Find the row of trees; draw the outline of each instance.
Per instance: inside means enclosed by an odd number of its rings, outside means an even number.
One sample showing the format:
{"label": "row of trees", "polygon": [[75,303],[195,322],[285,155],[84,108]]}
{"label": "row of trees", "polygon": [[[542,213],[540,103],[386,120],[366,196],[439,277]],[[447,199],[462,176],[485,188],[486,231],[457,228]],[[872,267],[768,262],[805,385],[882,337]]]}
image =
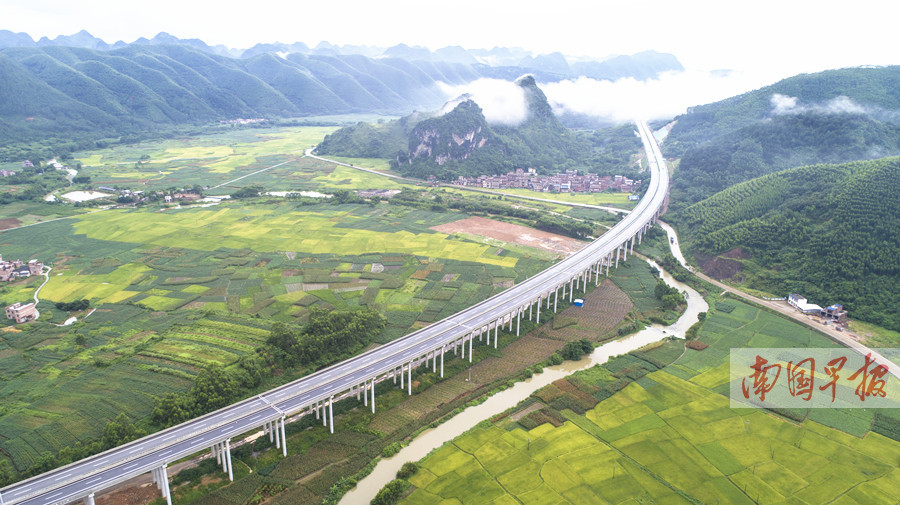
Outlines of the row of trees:
{"label": "row of trees", "polygon": [[90,300],[86,299],[82,299],[77,301],[67,302],[56,302],[55,304],[56,308],[65,311],[75,311],[86,310],[90,305]]}
{"label": "row of trees", "polygon": [[210,365],[197,375],[190,390],[180,393],[170,393],[157,400],[151,415],[151,422],[162,427],[171,426],[226,406],[236,401],[262,384],[265,377],[273,367],[316,367],[355,353],[369,344],[382,332],[385,326],[383,318],[376,311],[334,311],[313,307],[310,312],[308,323],[302,327],[298,327],[278,322],[273,325],[265,346],[257,350],[257,355],[244,356],[235,365],[227,369],[219,365]]}
{"label": "row of trees", "polygon": [[313,307],[310,311],[308,323],[300,329],[283,323],[275,323],[267,343],[279,351],[278,358],[285,363],[291,365],[307,365],[316,363],[333,361],[337,356],[341,356],[367,345],[385,328],[385,321],[377,312],[369,310],[353,312],[345,311],[331,311],[321,308]]}

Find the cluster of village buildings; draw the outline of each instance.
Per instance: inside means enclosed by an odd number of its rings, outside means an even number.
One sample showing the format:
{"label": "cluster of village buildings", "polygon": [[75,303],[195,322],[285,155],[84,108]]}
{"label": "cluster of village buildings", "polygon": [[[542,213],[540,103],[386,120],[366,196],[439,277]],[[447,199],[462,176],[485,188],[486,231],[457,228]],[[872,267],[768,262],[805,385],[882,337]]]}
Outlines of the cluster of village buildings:
{"label": "cluster of village buildings", "polygon": [[542,192],[585,192],[590,193],[617,190],[624,192],[631,192],[641,185],[640,179],[636,181],[620,175],[610,176],[601,176],[591,173],[579,174],[577,170],[568,170],[554,175],[544,176],[537,175],[534,169],[519,169],[504,175],[481,175],[477,177],[458,177],[456,184],[463,186],[472,186],[491,189],[499,189],[520,188]]}
{"label": "cluster of village buildings", "polygon": [[34,259],[27,262],[20,260],[4,261],[0,254],[0,282],[12,281],[18,278],[28,277],[32,275],[41,275],[44,264]]}
{"label": "cluster of village buildings", "polygon": [[824,308],[816,304],[811,303],[803,296],[794,293],[789,295],[787,299],[788,303],[804,314],[819,316],[825,318],[826,321],[831,320],[842,323],[846,322],[848,316],[846,311],[841,304],[835,304]]}
{"label": "cluster of village buildings", "polygon": [[[51,160],[48,164],[49,167],[59,170],[65,169],[65,166],[59,163],[55,160]],[[0,169],[0,177],[4,177],[15,176],[17,172],[3,169]],[[29,160],[24,160],[22,163],[22,168],[33,168],[34,164]]]}
{"label": "cluster of village buildings", "polygon": [[[170,195],[164,195],[158,192],[151,192],[150,194],[158,199],[161,195],[166,203],[170,203],[175,200],[192,201],[200,200],[204,197],[200,194],[183,189]],[[126,189],[118,190],[114,188],[105,186],[100,186],[96,189],[100,191],[105,191],[118,194],[121,197],[131,198],[135,202],[150,200],[149,196],[143,191],[133,191]]]}
{"label": "cluster of village buildings", "polygon": [[[3,169],[0,169],[0,177],[4,177],[15,176],[17,172]],[[34,166],[32,162],[28,160],[22,162],[22,168],[31,168]]]}
{"label": "cluster of village buildings", "polygon": [[[0,254],[0,281],[9,282],[19,279],[42,274],[44,264],[37,260],[31,260],[26,263],[20,260],[4,261]],[[39,312],[33,302],[26,304],[16,303],[6,307],[5,311],[7,319],[13,319],[17,323],[23,323],[39,318]]]}

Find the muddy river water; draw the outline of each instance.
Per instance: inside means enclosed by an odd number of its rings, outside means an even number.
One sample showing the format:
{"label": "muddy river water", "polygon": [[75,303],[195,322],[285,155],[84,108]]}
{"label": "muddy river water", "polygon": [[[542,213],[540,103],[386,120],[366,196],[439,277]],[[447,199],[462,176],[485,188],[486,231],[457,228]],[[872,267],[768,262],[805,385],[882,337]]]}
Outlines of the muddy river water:
{"label": "muddy river water", "polygon": [[405,462],[419,460],[435,449],[467,431],[480,422],[513,407],[539,389],[576,371],[605,363],[610,357],[627,353],[670,336],[684,338],[686,330],[698,320],[698,313],[708,311],[708,305],[699,293],[690,287],[675,280],[657,264],[651,261],[651,265],[660,270],[666,283],[686,293],[687,308],[678,320],[670,326],[653,325],[635,334],[599,346],[587,357],[579,361],[568,361],[558,366],[546,367],[543,372],[494,395],[481,404],[467,408],[437,427],[423,432],[393,457],[382,459],[370,474],[340,500],[340,505],[368,505],[377,492],[386,484],[395,478],[396,473]]}

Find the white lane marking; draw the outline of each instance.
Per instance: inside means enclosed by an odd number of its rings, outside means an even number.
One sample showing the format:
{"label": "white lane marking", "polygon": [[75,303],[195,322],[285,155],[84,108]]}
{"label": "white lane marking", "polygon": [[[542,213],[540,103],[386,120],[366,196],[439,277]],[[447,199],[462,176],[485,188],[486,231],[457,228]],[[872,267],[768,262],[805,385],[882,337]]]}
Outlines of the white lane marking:
{"label": "white lane marking", "polygon": [[65,492],[61,491],[59,492],[52,494],[54,495],[50,495],[46,498],[49,500],[51,500],[63,494]]}
{"label": "white lane marking", "polygon": [[142,447],[138,447],[134,449],[130,451],[129,450],[129,454],[131,454],[144,450],[144,448]]}
{"label": "white lane marking", "polygon": [[178,433],[174,433],[160,439],[164,441],[173,438],[178,435],[176,434]]}
{"label": "white lane marking", "polygon": [[92,484],[100,481],[103,480],[103,477],[98,477],[86,482],[86,484]]}

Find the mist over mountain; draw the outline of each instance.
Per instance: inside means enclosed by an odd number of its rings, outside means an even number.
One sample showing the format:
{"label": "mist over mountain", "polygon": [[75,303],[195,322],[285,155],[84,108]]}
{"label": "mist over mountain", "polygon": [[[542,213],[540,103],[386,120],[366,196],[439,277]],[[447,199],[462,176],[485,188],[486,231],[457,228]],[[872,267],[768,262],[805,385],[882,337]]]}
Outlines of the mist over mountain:
{"label": "mist over mountain", "polygon": [[871,159],[900,154],[900,66],[876,68],[850,68],[795,76],[757,90],[714,103],[690,108],[686,114],[680,115],[665,142],[664,153],[682,158],[673,181],[674,208],[698,201],[739,182],[782,169],[816,163]]}
{"label": "mist over mountain", "polygon": [[584,171],[623,173],[627,168],[629,156],[640,147],[631,127],[609,131],[603,134],[572,131],[562,125],[533,76],[526,75],[513,82],[483,80],[485,86],[448,102],[440,111],[433,113],[417,113],[384,124],[374,125],[365,123],[343,128],[328,136],[316,147],[317,153],[344,156],[390,158],[393,166],[404,174],[421,178],[433,176],[447,181],[461,175],[502,174],[517,168],[533,168],[545,174],[572,168]]}

